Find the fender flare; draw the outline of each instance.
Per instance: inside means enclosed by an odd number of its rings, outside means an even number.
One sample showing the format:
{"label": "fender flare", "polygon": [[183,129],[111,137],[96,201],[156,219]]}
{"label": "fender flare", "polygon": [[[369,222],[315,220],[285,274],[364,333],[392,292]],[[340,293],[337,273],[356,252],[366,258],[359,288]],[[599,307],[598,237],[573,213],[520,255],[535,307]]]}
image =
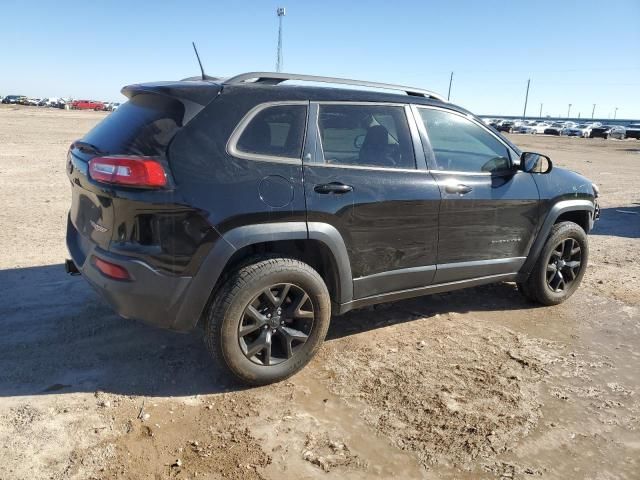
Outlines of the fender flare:
{"label": "fender flare", "polygon": [[177,330],[190,330],[197,324],[206,306],[213,288],[233,254],[240,249],[254,244],[286,240],[315,240],[324,244],[330,251],[338,270],[337,277],[339,282],[337,303],[345,303],[353,299],[353,283],[348,253],[343,238],[335,227],[329,224],[318,222],[278,222],[274,223],[247,225],[235,228],[227,232],[217,241],[203,260],[198,272],[194,275],[176,315],[173,328]]}
{"label": "fender flare", "polygon": [[590,215],[590,225],[592,225],[595,206],[592,201],[584,199],[576,199],[572,200],[566,200],[560,201],[552,206],[545,219],[527,256],[527,258],[519,273],[527,275],[531,272],[541,252],[553,226],[560,215],[570,211],[588,211]]}

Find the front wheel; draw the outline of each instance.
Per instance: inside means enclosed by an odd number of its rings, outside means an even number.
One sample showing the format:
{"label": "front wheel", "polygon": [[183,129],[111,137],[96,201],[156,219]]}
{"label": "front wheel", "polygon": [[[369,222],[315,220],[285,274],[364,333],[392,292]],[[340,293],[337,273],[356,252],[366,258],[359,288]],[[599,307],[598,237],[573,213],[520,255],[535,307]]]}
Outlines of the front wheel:
{"label": "front wheel", "polygon": [[586,233],[580,226],[572,222],[561,222],[553,226],[551,233],[529,277],[525,282],[518,284],[518,288],[527,298],[545,305],[554,305],[564,302],[574,293],[580,284],[586,270],[588,259],[588,242]]}
{"label": "front wheel", "polygon": [[312,358],[324,340],[330,322],[331,306],[327,287],[318,273],[308,265],[300,261],[288,258],[270,258],[241,268],[232,274],[218,292],[207,313],[205,328],[205,341],[211,356],[224,368],[243,382],[252,385],[262,385],[284,380],[303,368]]}

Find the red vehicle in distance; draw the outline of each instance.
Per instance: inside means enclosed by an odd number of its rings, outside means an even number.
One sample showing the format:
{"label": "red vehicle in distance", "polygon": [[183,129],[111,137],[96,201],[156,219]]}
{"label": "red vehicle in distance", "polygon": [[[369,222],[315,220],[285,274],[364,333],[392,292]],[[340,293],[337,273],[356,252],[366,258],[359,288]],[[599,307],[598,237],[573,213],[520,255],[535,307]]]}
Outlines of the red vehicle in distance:
{"label": "red vehicle in distance", "polygon": [[99,101],[91,100],[74,100],[71,104],[71,109],[79,109],[77,110],[88,109],[99,111],[104,110],[104,103]]}

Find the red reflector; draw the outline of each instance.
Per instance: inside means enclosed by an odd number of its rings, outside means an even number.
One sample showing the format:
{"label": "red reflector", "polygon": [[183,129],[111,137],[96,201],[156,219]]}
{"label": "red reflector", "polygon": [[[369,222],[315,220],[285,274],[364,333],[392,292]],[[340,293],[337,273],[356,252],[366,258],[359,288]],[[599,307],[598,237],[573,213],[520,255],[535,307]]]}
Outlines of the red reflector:
{"label": "red reflector", "polygon": [[100,272],[109,277],[120,280],[129,280],[130,278],[128,271],[124,268],[120,266],[103,260],[95,256],[92,256],[92,262]]}
{"label": "red reflector", "polygon": [[147,187],[156,188],[165,186],[167,183],[166,174],[162,165],[157,161],[141,157],[108,157],[95,157],[89,161],[89,172],[91,177],[95,180],[106,183],[135,187]]}

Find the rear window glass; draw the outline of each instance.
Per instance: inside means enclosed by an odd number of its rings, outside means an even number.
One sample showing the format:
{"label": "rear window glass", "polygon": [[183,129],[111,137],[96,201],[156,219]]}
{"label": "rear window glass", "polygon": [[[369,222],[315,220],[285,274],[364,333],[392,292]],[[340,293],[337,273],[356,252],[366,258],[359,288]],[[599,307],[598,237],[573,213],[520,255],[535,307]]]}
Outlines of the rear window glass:
{"label": "rear window glass", "polygon": [[85,136],[82,140],[99,148],[102,152],[110,154],[124,154],[149,156],[160,155],[164,153],[169,143],[182,125],[184,110],[182,103],[174,99],[152,94],[142,94],[134,97],[109,115]]}
{"label": "rear window glass", "polygon": [[301,158],[306,120],[306,105],[279,105],[265,108],[256,114],[242,132],[236,144],[236,149],[241,152],[252,154],[272,156],[286,158]]}

